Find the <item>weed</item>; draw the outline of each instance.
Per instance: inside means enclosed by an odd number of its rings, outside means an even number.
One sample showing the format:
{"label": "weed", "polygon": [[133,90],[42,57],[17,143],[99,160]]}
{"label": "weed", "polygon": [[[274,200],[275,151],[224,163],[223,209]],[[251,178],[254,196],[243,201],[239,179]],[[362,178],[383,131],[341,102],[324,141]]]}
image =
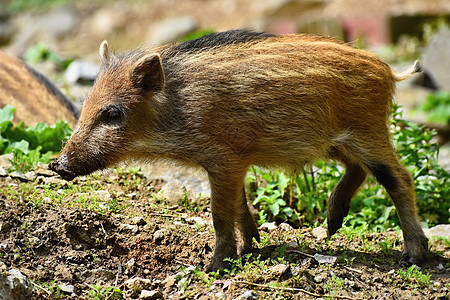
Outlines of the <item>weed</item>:
{"label": "weed", "polygon": [[[302,174],[290,177],[282,172],[272,172],[253,166],[247,177],[247,181],[253,188],[253,204],[259,209],[260,223],[274,221],[281,222],[286,221],[295,227],[307,224],[318,224],[323,223],[325,219],[326,205],[329,194],[335,186],[345,170],[335,163],[319,161],[311,167],[305,169]],[[395,106],[393,113],[393,124],[391,128],[394,144],[402,161],[414,176],[419,209],[428,226],[441,223],[447,223],[450,216],[449,202],[443,199],[450,199],[450,190],[448,186],[449,173],[437,163],[438,145],[432,142],[432,138],[436,133],[411,122],[403,120],[399,107]],[[368,177],[363,189],[354,197],[346,223],[354,227],[361,227],[365,230],[378,231],[384,231],[388,228],[398,228],[400,224],[393,205],[383,188],[373,177]]]}
{"label": "weed", "polygon": [[121,290],[115,287],[110,286],[105,288],[105,287],[98,286],[96,285],[92,285],[91,288],[88,293],[89,297],[88,299],[97,300],[109,299],[116,300],[123,299],[123,294]]}
{"label": "weed", "polygon": [[430,280],[431,276],[428,272],[425,274],[420,271],[416,265],[413,265],[406,270],[399,269],[397,272],[401,278],[403,280],[409,282],[409,284],[411,288],[415,288],[419,287],[424,288],[428,287],[430,284]]}

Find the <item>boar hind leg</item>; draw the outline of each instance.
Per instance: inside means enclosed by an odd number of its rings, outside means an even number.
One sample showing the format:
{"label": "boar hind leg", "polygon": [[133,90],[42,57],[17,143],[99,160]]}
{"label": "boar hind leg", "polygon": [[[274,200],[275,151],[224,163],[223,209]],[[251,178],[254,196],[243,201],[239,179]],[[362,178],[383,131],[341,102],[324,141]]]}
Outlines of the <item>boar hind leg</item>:
{"label": "boar hind leg", "polygon": [[253,237],[260,243],[260,236],[255,222],[249,210],[245,194],[245,190],[243,187],[241,194],[239,213],[237,221],[238,228],[241,234],[242,241],[242,245],[238,251],[239,255],[244,255],[242,254],[250,253],[252,249],[252,243]]}
{"label": "boar hind leg", "polygon": [[238,172],[224,172],[218,175],[209,173],[211,189],[211,208],[214,228],[215,230],[215,245],[214,254],[211,262],[207,268],[207,272],[215,271],[220,268],[228,267],[227,262],[223,262],[225,258],[237,258],[237,251],[235,225],[239,217],[239,211],[241,207],[241,193],[243,186],[245,172],[239,172],[240,176],[236,176]]}
{"label": "boar hind leg", "polygon": [[[400,164],[393,150],[389,155],[385,153],[384,158],[377,161],[380,163],[374,163],[374,161],[367,166],[369,170],[386,189],[394,203],[401,225],[403,232],[405,246],[403,254],[410,262],[419,263],[423,260],[428,247],[427,240],[419,223],[414,190],[414,184],[412,176],[406,168]],[[391,149],[391,146],[386,145],[386,149]]]}
{"label": "boar hind leg", "polygon": [[350,206],[351,200],[356,192],[364,181],[366,177],[366,171],[356,164],[345,163],[346,171],[336,186],[331,194],[328,202],[327,217],[329,235],[333,235],[336,231],[342,227],[343,220],[348,213]]}

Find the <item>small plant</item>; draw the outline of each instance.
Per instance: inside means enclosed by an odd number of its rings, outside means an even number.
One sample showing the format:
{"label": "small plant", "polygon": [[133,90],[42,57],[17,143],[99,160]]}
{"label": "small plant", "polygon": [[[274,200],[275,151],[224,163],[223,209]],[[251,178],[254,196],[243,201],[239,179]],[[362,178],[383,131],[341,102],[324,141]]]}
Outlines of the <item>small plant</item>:
{"label": "small plant", "polygon": [[427,113],[427,121],[432,122],[438,123],[444,125],[450,125],[450,92],[446,91],[438,91],[429,94],[425,102],[416,109],[421,110]]}
{"label": "small plant", "polygon": [[[305,168],[304,172],[298,175],[290,177],[281,172],[271,172],[253,166],[247,178],[247,182],[254,187],[254,197],[253,203],[259,210],[260,218],[259,223],[275,221],[279,223],[285,221],[296,227],[308,224],[319,224],[324,222],[326,217],[326,207],[329,195],[343,174],[344,169],[335,163],[319,161],[311,167]],[[427,226],[443,223],[447,223],[450,218],[450,203],[445,200],[450,198],[450,190],[448,183],[449,173],[438,164],[438,145],[432,142],[432,138],[436,133],[411,122],[403,120],[399,107],[395,105],[393,113],[393,124],[391,128],[394,145],[398,152],[401,160],[411,173],[415,181],[417,200],[420,213]],[[357,193],[352,201],[349,214],[345,221],[347,226],[360,227],[373,231],[384,231],[388,228],[399,228],[400,223],[395,212],[395,207],[384,189],[373,177],[369,176],[361,190]]]}
{"label": "small plant", "polygon": [[96,285],[92,285],[91,288],[88,293],[89,297],[88,299],[96,300],[100,300],[109,299],[116,300],[123,299],[123,294],[121,290],[115,287],[110,286],[105,288],[105,287],[98,286]]}
{"label": "small plant", "polygon": [[43,43],[37,43],[26,51],[24,55],[25,61],[28,63],[35,64],[44,61],[50,61],[63,70],[67,69],[67,68],[75,59],[63,59],[53,51],[47,45]]}
{"label": "small plant", "polygon": [[72,132],[67,123],[63,121],[58,121],[53,125],[50,126],[44,123],[39,123],[35,126],[24,127],[26,125],[22,122],[15,127],[12,122],[14,115],[15,108],[7,104],[4,108],[0,109],[0,154],[13,153],[14,157],[11,161],[13,169],[23,172],[33,168],[38,162],[49,163],[51,155],[60,151],[63,141],[67,140]]}
{"label": "small plant", "polygon": [[400,268],[397,272],[402,280],[409,282],[409,285],[413,288],[418,287],[425,288],[429,286],[430,284],[430,280],[431,276],[428,272],[425,274],[420,271],[415,264],[411,266],[406,271],[401,269]]}

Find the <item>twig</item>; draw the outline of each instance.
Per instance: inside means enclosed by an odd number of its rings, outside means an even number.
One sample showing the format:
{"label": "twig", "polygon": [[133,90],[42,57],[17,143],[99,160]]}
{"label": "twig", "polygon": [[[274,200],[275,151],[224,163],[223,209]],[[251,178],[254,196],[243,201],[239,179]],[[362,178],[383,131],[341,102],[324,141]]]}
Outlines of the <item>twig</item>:
{"label": "twig", "polygon": [[348,270],[354,272],[358,273],[359,274],[363,274],[363,271],[356,269],[343,265],[341,266]]}
{"label": "twig", "polygon": [[179,216],[169,214],[155,213],[150,213],[147,215],[154,216],[169,217],[175,218]]}
{"label": "twig", "polygon": [[41,286],[31,281],[30,281],[34,286],[42,290],[48,294],[49,295],[53,294],[48,290]]}
{"label": "twig", "polygon": [[259,284],[246,281],[233,281],[233,283],[250,285],[258,287],[265,288],[295,292],[301,292],[314,297],[319,298],[327,297],[334,298],[342,299],[357,300],[364,300],[361,298],[354,298],[346,296],[332,295],[327,294],[323,295],[318,294],[306,291],[306,290],[298,288],[283,287],[279,287],[262,284]]}
{"label": "twig", "polygon": [[312,255],[296,250],[286,250],[286,252],[290,253],[294,253],[306,256],[312,258],[314,258],[314,255]]}
{"label": "twig", "polygon": [[192,265],[190,265],[178,260],[174,260],[175,262],[185,267],[189,267]]}

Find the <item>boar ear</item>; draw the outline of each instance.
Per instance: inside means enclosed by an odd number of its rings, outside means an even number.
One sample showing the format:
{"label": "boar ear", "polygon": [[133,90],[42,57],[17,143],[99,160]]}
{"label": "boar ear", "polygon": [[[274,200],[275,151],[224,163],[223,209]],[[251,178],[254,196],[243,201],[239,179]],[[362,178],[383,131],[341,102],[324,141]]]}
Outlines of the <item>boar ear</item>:
{"label": "boar ear", "polygon": [[110,53],[108,48],[108,44],[106,40],[104,40],[101,44],[99,50],[99,52],[101,59],[102,64],[107,64],[111,57],[111,53]]}
{"label": "boar ear", "polygon": [[157,92],[163,90],[165,83],[165,79],[164,72],[162,67],[160,55],[156,53],[151,55],[144,57],[136,63],[132,72],[131,78],[134,84],[145,91]]}

